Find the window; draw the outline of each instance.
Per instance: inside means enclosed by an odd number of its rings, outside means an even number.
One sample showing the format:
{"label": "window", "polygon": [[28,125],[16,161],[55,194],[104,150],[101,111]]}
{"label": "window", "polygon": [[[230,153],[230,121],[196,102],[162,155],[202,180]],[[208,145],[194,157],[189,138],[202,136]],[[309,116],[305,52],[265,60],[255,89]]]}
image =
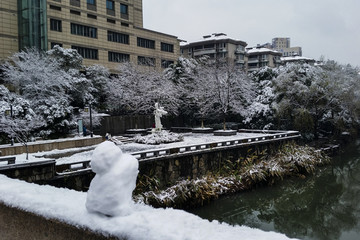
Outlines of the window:
{"label": "window", "polygon": [[138,37],[137,40],[137,46],[146,48],[155,49],[155,41],[147,39],[141,38]]}
{"label": "window", "polygon": [[115,32],[112,31],[108,31],[108,41],[116,42],[118,43],[129,44],[129,35]]}
{"label": "window", "polygon": [[107,22],[115,24],[116,22],[116,20],[107,18]]}
{"label": "window", "polygon": [[106,3],[106,8],[107,14],[114,16],[115,16],[115,5],[114,1],[110,0],[107,0]]}
{"label": "window", "polygon": [[161,51],[170,52],[174,52],[174,48],[173,44],[170,44],[164,43],[162,41],[161,46]]}
{"label": "window", "polygon": [[50,5],[50,9],[54,10],[61,11],[61,7],[53,5]]}
{"label": "window", "polygon": [[54,42],[51,42],[51,49],[55,48],[53,47],[57,45],[61,47],[63,46],[63,44]]}
{"label": "window", "polygon": [[88,18],[97,19],[97,16],[96,15],[88,14],[87,15]]}
{"label": "window", "polygon": [[121,18],[128,19],[129,19],[128,10],[128,5],[122,4],[120,4],[120,8]]}
{"label": "window", "polygon": [[87,0],[87,9],[89,10],[96,11],[97,10],[96,5],[96,0]]}
{"label": "window", "polygon": [[138,65],[149,66],[155,66],[156,60],[155,62],[155,58],[140,56],[138,56]]}
{"label": "window", "polygon": [[61,32],[62,30],[62,24],[61,20],[51,19],[50,20],[50,30],[55,31]]}
{"label": "window", "polygon": [[78,11],[74,10],[70,10],[70,13],[76,15],[80,15],[82,14]]}
{"label": "window", "polygon": [[169,68],[170,66],[170,65],[174,64],[174,61],[164,60],[162,60],[161,63],[162,68]]}
{"label": "window", "polygon": [[78,7],[80,7],[80,0],[70,0],[70,5]]}
{"label": "window", "polygon": [[111,62],[129,62],[130,60],[130,55],[128,54],[119,53],[115,52],[108,52],[108,61]]}
{"label": "window", "polygon": [[129,27],[129,24],[127,23],[121,22],[121,26]]}
{"label": "window", "polygon": [[96,49],[87,48],[83,47],[76,46],[72,46],[72,49],[78,50],[77,51],[83,58],[90,59],[98,59],[98,50]]}
{"label": "window", "polygon": [[107,0],[106,3],[106,8],[110,10],[115,10],[114,3],[115,2],[111,0]]}
{"label": "window", "polygon": [[97,38],[97,28],[87,26],[71,23],[71,34],[83,36],[93,38]]}

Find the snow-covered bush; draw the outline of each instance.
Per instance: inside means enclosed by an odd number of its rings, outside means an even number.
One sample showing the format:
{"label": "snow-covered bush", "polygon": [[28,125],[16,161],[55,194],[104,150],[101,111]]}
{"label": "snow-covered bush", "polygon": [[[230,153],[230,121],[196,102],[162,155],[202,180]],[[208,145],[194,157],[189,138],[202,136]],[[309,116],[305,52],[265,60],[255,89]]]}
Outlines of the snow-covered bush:
{"label": "snow-covered bush", "polygon": [[169,143],[183,141],[183,136],[180,134],[170,132],[163,130],[161,131],[156,131],[148,135],[143,136],[139,135],[135,136],[134,140],[136,143],[140,143],[145,144],[155,145],[163,143]]}

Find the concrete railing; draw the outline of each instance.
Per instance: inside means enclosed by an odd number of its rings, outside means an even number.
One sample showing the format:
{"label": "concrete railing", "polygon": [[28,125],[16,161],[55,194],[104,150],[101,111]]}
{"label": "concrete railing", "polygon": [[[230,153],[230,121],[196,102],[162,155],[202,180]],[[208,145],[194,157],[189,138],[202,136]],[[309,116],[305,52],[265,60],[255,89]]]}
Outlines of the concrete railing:
{"label": "concrete railing", "polygon": [[[59,139],[51,141],[28,142],[27,144],[29,153],[34,153],[39,152],[50,151],[56,149],[60,150],[63,149],[90,146],[100,144],[104,139],[100,136],[94,136],[93,138],[87,137],[83,137],[67,139]],[[18,155],[26,152],[26,147],[22,145],[18,144],[14,146],[6,145],[1,145],[0,148],[1,156]]]}
{"label": "concrete railing", "polygon": [[[199,151],[210,150],[215,149],[253,145],[268,142],[293,139],[300,137],[299,132],[295,131],[282,132],[274,131],[272,134],[268,133],[268,135],[264,136],[244,138],[235,139],[223,141],[203,143],[202,144],[190,145],[182,146],[174,148],[169,148],[157,149],[142,151],[131,153],[131,155],[135,156],[138,160],[142,161],[143,160],[169,156],[175,154],[185,154],[189,153],[190,154]],[[261,133],[267,134],[263,130]]]}

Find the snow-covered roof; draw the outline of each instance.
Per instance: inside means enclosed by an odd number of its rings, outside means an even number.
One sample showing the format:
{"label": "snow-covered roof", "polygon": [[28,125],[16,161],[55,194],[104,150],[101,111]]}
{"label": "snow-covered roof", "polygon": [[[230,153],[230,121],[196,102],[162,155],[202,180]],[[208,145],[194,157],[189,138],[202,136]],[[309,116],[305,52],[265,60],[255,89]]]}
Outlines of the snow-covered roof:
{"label": "snow-covered roof", "polygon": [[283,55],[279,52],[268,48],[260,47],[262,48],[252,48],[247,50],[248,55],[249,54],[256,53],[260,53],[271,52],[276,54],[280,54]]}
{"label": "snow-covered roof", "polygon": [[288,57],[281,57],[281,61],[286,61],[284,62],[289,61],[314,61],[315,63],[315,59],[311,58],[304,57],[300,56],[292,56]]}
{"label": "snow-covered roof", "polygon": [[180,46],[188,46],[186,45],[196,44],[204,42],[213,41],[221,41],[225,40],[234,41],[241,43],[246,46],[247,45],[246,42],[243,41],[235,38],[230,37],[223,33],[214,33],[214,34],[202,36],[204,37],[201,39],[196,40],[191,42],[182,42],[181,41]]}

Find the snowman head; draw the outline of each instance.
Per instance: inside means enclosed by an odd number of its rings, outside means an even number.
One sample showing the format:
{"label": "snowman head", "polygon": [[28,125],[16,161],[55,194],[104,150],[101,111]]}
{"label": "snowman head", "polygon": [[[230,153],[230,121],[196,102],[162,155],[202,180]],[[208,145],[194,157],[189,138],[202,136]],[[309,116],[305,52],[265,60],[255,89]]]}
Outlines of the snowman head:
{"label": "snowman head", "polygon": [[98,174],[104,174],[110,171],[121,158],[122,156],[122,152],[114,143],[109,141],[106,141],[102,143],[94,150],[92,157],[91,163],[92,171]]}

